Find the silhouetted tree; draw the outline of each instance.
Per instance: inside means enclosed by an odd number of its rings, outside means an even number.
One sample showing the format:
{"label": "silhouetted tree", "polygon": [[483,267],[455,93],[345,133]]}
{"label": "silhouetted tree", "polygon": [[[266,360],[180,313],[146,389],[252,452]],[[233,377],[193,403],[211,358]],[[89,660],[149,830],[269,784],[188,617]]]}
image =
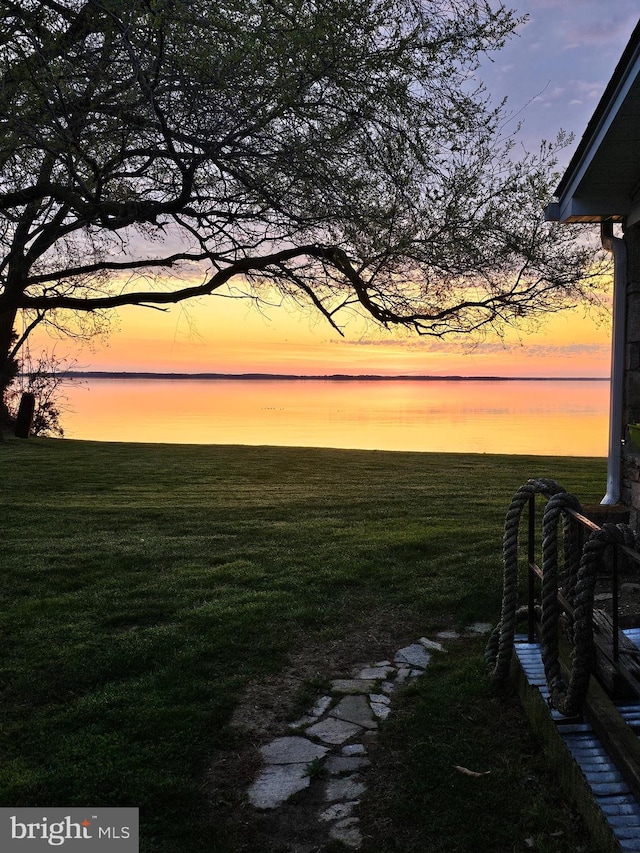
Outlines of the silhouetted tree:
{"label": "silhouetted tree", "polygon": [[541,223],[541,209],[549,194],[558,143],[543,145],[539,153],[517,155],[512,140],[503,138],[504,105],[493,106],[473,75],[481,55],[501,47],[518,22],[511,11],[481,0],[52,0],[4,0],[0,6],[0,370],[6,377],[16,317],[75,330],[106,310],[123,305],[165,305],[196,296],[225,293],[230,285],[256,299],[274,291],[317,309],[338,329],[348,308],[358,308],[383,325],[400,324],[427,335],[475,332],[591,296],[585,273],[591,254],[565,228]]}
{"label": "silhouetted tree", "polygon": [[32,435],[41,436],[64,437],[64,430],[60,421],[67,401],[63,386],[73,381],[66,373],[75,365],[66,358],[58,358],[54,353],[43,351],[34,359],[29,352],[23,356],[18,365],[20,382],[15,381],[8,386],[6,396],[7,425],[13,427],[15,424],[22,396],[25,393],[33,395],[34,405],[30,431]]}

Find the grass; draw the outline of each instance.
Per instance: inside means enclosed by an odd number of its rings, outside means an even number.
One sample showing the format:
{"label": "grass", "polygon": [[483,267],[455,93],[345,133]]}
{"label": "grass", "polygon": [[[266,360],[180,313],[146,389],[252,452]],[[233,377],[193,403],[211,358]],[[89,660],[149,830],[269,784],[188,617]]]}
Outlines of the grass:
{"label": "grass", "polygon": [[[378,850],[377,837],[385,835],[384,853],[521,853],[532,850],[542,853],[598,853],[570,805],[566,802],[536,740],[522,718],[522,708],[509,688],[498,692],[488,683],[482,660],[482,646],[479,642],[455,646],[432,662],[425,676],[407,691],[385,730],[376,773],[372,777],[372,788],[361,809],[369,840],[362,853],[373,853]],[[479,775],[466,775],[460,767]]]}
{"label": "grass", "polygon": [[[601,499],[605,481],[605,460],[595,460],[215,446],[141,445],[31,439],[0,444],[3,587],[0,614],[1,647],[0,805],[127,805],[141,807],[141,851],[165,853],[270,849],[264,839],[244,848],[236,812],[243,798],[212,786],[209,770],[217,755],[249,746],[248,733],[230,720],[248,685],[275,680],[292,661],[313,659],[315,670],[299,683],[299,702],[331,676],[337,660],[357,663],[430,631],[497,619],[501,592],[500,544],[503,519],[513,491],[530,476],[553,476],[585,503]],[[420,777],[431,774],[432,752],[411,734],[408,786],[398,805],[389,791],[380,790],[389,823],[381,838],[395,838],[398,825],[411,826],[419,841],[396,849],[464,850],[479,847],[427,846],[424,821],[406,819],[405,809],[421,810],[427,801]],[[438,703],[445,710],[458,683],[469,686],[468,703],[495,709],[495,697],[478,669],[478,648],[442,665]],[[480,786],[461,778],[449,791],[465,810],[467,791],[487,791],[499,774]],[[490,733],[490,715],[469,722],[473,742]],[[418,720],[430,701],[419,690],[407,719]],[[511,743],[522,771],[522,734]],[[518,716],[508,703],[502,705],[510,722]],[[502,800],[514,779],[503,775]],[[540,821],[529,832],[543,832]]]}

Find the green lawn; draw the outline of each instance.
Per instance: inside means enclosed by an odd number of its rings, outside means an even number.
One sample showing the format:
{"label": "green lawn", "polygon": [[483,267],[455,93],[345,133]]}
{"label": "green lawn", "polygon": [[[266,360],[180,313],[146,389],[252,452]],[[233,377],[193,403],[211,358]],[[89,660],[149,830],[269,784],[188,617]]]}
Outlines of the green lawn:
{"label": "green lawn", "polygon": [[[141,445],[33,439],[0,443],[2,543],[0,805],[129,805],[141,808],[141,849],[147,853],[195,853],[270,849],[267,839],[243,841],[239,828],[251,824],[250,815],[238,820],[243,793],[218,789],[209,771],[222,751],[246,749],[248,733],[230,720],[248,684],[271,683],[291,661],[313,660],[313,672],[287,700],[295,711],[342,665],[387,654],[404,642],[439,629],[498,619],[501,591],[500,551],[503,519],[513,491],[530,476],[551,476],[585,502],[599,501],[605,489],[605,460],[212,446]],[[516,733],[508,748],[516,751],[511,775],[497,773],[495,801],[500,803],[522,774],[544,772],[526,767],[522,755],[535,753],[510,698],[497,699],[481,673],[479,643],[436,667],[406,699],[403,712],[386,729],[390,756],[397,756],[398,737],[426,711],[423,691],[438,689],[440,708],[450,708],[448,721],[466,718],[474,747],[490,721],[501,720]],[[402,798],[379,786],[370,795],[386,808],[376,838],[398,838],[394,826],[416,833],[417,841],[377,849],[421,850],[448,831],[416,817],[429,800],[419,780],[433,779],[437,760],[448,767],[449,755],[409,745],[410,761],[396,760],[408,775]],[[515,833],[545,833],[549,818],[537,794]],[[455,798],[465,797],[469,779],[441,780]],[[515,801],[497,823],[512,825],[524,808]],[[451,844],[427,849],[464,850],[464,835],[451,834]],[[521,849],[502,837],[490,851]],[[557,833],[548,850],[571,850]],[[463,682],[469,690],[463,701],[453,695]]]}

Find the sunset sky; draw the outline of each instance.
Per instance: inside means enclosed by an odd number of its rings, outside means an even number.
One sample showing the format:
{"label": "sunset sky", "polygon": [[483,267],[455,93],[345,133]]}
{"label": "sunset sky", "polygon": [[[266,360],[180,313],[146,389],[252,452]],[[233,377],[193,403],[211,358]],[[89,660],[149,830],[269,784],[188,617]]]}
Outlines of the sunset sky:
{"label": "sunset sky", "polygon": [[[586,314],[581,308],[555,316],[537,330],[512,330],[504,341],[485,341],[472,348],[466,340],[440,342],[397,333],[377,333],[357,321],[346,326],[343,339],[321,319],[286,306],[273,306],[265,315],[239,300],[212,298],[162,311],[133,307],[119,312],[107,342],[77,350],[64,340],[55,343],[55,355],[75,358],[79,369],[120,371],[326,374],[335,373],[537,376],[609,376],[609,324]],[[521,139],[526,148],[535,151],[542,139],[554,139],[560,128],[575,134],[574,144],[566,151],[565,166],[602,93],[638,19],[637,0],[620,0],[612,5],[594,0],[531,0],[510,5],[531,17],[511,43],[484,66],[480,75],[496,101],[506,95],[514,123],[522,121]],[[43,344],[38,338],[31,350]]]}
{"label": "sunset sky", "polygon": [[[118,327],[96,353],[85,349],[78,357],[78,368],[116,371],[139,370],[159,372],[212,372],[231,373],[258,372],[315,375],[342,373],[395,375],[399,374],[535,376],[608,376],[610,361],[609,326],[584,317],[584,311],[564,312],[548,320],[538,332],[520,336],[515,331],[505,340],[477,344],[455,341],[445,343],[396,332],[383,335],[353,322],[348,325],[343,339],[319,318],[281,308],[271,309],[266,317],[248,304],[219,299],[209,299],[161,314],[157,311],[130,308],[120,313]],[[57,344],[60,352],[66,344]]]}

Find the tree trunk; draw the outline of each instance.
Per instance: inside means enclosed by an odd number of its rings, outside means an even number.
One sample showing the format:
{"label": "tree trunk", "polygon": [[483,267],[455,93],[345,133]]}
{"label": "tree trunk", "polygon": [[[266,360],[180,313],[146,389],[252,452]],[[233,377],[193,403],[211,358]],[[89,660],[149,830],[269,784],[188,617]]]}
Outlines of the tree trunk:
{"label": "tree trunk", "polygon": [[30,392],[24,392],[22,395],[16,419],[15,432],[15,436],[19,438],[26,439],[30,436],[34,417],[35,405],[35,395]]}
{"label": "tree trunk", "polygon": [[[10,354],[13,343],[13,334],[15,321],[17,313],[17,309],[13,308],[0,312],[0,414],[4,415],[5,409],[5,391],[11,377],[8,369],[10,364]],[[0,415],[0,441],[3,441],[2,424],[2,418]]]}

